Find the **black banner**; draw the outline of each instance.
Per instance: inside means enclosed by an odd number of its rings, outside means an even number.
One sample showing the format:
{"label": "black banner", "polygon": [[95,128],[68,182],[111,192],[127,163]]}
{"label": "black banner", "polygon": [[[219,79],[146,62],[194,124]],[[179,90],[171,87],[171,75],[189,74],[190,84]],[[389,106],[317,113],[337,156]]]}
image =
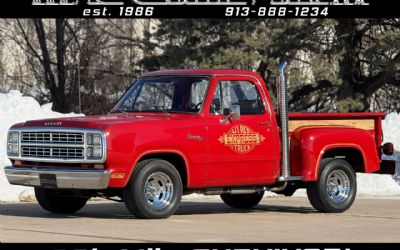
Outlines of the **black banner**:
{"label": "black banner", "polygon": [[16,18],[31,17],[53,18],[60,17],[65,17],[76,18],[81,17],[104,18],[368,18],[387,18],[399,16],[398,9],[395,1],[363,0],[20,0],[16,1],[9,1],[0,8],[0,13],[1,17],[12,17]]}
{"label": "black banner", "polygon": [[[4,18],[58,18],[62,17],[71,18],[228,18],[351,18],[394,18],[400,15],[395,1],[369,0],[13,0],[3,4],[0,10],[0,16]],[[371,244],[329,243],[310,244],[302,243],[291,244],[281,243],[264,243],[256,244],[252,243],[200,244],[160,244],[156,243],[140,244],[99,244],[95,243],[81,244],[8,244],[0,243],[0,250],[32,249],[49,250],[105,250],[109,249],[118,250],[247,250],[318,250],[322,249],[331,250],[363,250],[369,248],[395,250],[400,249],[400,244],[391,244],[375,243]],[[54,185],[54,178],[45,175],[41,180],[50,185]],[[315,240],[310,237],[310,241]]]}

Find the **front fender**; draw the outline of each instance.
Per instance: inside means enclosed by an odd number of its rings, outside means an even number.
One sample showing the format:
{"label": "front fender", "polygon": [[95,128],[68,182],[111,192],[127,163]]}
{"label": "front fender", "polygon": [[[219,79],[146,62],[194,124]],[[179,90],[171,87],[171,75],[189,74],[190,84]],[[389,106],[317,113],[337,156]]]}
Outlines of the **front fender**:
{"label": "front fender", "polygon": [[379,160],[374,138],[373,134],[365,130],[355,128],[340,126],[325,126],[323,127],[301,127],[295,130],[291,135],[290,142],[291,174],[294,176],[302,176],[304,181],[316,181],[318,178],[320,162],[325,152],[331,149],[338,148],[350,148],[358,150],[362,156],[364,164],[363,168],[363,172],[370,173],[379,170]]}
{"label": "front fender", "polygon": [[201,119],[191,119],[189,123],[181,120],[160,121],[142,122],[121,124],[110,126],[106,129],[107,139],[107,152],[106,169],[110,171],[111,175],[109,186],[113,188],[122,188],[126,186],[131,177],[135,167],[140,159],[151,154],[173,154],[178,156],[183,159],[186,168],[187,182],[188,186],[197,185],[201,185],[204,181],[206,174],[204,161],[206,161],[206,140],[196,141],[197,142],[188,141],[187,134],[193,134],[198,135],[202,138],[206,138],[206,132]]}

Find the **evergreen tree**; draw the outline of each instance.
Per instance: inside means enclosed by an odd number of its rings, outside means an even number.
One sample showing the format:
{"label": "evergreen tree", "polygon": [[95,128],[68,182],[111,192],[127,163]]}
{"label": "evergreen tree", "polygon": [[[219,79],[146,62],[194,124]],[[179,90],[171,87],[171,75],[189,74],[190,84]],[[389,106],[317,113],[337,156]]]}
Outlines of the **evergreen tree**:
{"label": "evergreen tree", "polygon": [[[400,49],[399,40],[400,20],[354,19],[342,19],[336,20],[324,19],[264,20],[260,19],[234,20],[211,19],[193,20],[161,20],[158,29],[153,38],[155,49],[162,52],[143,59],[144,69],[151,70],[165,68],[190,68],[194,66],[201,68],[226,68],[256,70],[264,77],[271,92],[275,94],[275,73],[279,62],[289,61],[290,98],[291,110],[332,111],[365,111],[370,109],[372,100],[380,90],[389,85],[399,87],[399,67]],[[390,105],[386,102],[381,108]]]}

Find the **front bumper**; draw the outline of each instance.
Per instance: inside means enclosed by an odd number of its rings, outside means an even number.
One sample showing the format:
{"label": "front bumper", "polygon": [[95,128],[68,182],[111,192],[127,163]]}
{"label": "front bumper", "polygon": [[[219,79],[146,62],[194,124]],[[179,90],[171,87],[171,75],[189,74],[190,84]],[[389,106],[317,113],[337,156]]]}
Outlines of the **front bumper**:
{"label": "front bumper", "polygon": [[56,187],[66,189],[89,189],[98,190],[105,189],[108,187],[110,176],[110,172],[106,170],[54,170],[44,169],[22,168],[17,168],[10,166],[4,168],[5,174],[8,180],[11,184],[29,186],[38,187],[42,186],[40,175],[55,175],[56,179]]}

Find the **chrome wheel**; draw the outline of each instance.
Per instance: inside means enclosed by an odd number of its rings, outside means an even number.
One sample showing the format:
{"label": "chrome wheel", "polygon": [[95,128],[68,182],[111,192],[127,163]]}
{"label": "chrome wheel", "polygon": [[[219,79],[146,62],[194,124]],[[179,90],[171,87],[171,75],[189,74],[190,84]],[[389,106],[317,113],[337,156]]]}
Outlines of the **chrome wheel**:
{"label": "chrome wheel", "polygon": [[337,213],[343,212],[350,208],[354,201],[357,191],[357,185],[356,174],[352,166],[344,159],[326,158],[321,161],[319,177],[315,182],[311,182],[307,184],[307,195],[312,206],[320,212]]}
{"label": "chrome wheel", "polygon": [[130,181],[123,191],[123,196],[124,202],[128,210],[137,218],[154,219],[159,219],[166,218],[174,214],[179,206],[181,200],[183,189],[182,181],[179,173],[175,167],[170,163],[161,159],[148,159],[140,162],[135,166],[135,169]]}
{"label": "chrome wheel", "polygon": [[157,172],[150,175],[147,179],[145,183],[144,194],[145,199],[149,205],[153,208],[157,210],[161,210],[169,206],[173,198],[174,192],[174,186],[172,181],[170,177],[164,173],[160,172]]}
{"label": "chrome wheel", "polygon": [[333,170],[329,175],[327,179],[327,181],[326,190],[329,197],[333,202],[338,203],[344,202],[349,196],[351,191],[351,185],[350,180],[347,174],[342,170]]}

